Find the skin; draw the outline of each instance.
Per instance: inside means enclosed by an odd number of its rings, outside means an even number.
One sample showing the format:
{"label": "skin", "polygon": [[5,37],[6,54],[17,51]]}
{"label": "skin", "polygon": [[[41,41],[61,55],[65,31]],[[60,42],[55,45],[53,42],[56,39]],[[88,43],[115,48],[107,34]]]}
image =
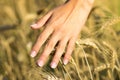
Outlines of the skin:
{"label": "skin", "polygon": [[58,42],[58,45],[56,47],[56,51],[53,57],[51,64],[50,63],[51,68],[56,68],[58,64],[60,59],[64,52],[65,51],[64,57],[63,59],[63,63],[66,65],[69,61],[74,48],[75,43],[76,39],[77,39],[82,27],[83,27],[86,21],[92,7],[94,0],[69,0],[68,2],[54,9],[49,12],[44,16],[36,23],[32,25],[31,26],[32,29],[39,29],[43,26],[46,26],[42,33],[39,36],[37,40],[32,49],[31,53],[31,57],[35,57],[39,51],[39,50],[48,38],[49,37],[50,37],[46,45],[37,62],[37,64],[41,67],[45,64],[46,60],[49,56],[51,52],[55,47],[55,46]]}

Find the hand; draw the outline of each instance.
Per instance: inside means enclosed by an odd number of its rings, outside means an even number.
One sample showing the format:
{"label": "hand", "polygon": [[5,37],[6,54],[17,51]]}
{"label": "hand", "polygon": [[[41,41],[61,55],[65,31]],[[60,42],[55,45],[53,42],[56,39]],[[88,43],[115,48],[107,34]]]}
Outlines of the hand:
{"label": "hand", "polygon": [[[46,60],[50,54],[53,49],[54,49],[56,44],[58,43],[55,54],[50,65],[51,65],[52,68],[56,68],[57,65],[60,59],[63,54],[64,50],[65,52],[65,54],[63,59],[63,63],[66,65],[70,59],[72,52],[73,51],[75,42],[78,36],[81,29],[84,25],[91,8],[90,6],[86,7],[84,6],[86,5],[78,5],[78,2],[75,2],[75,0],[72,0],[68,2],[67,3],[60,6],[54,9],[44,16],[35,24],[34,24],[30,26],[34,29],[38,29],[42,27],[42,26],[46,26],[42,33],[41,33],[33,47],[31,52],[31,56],[34,57],[36,56],[38,52],[41,47],[45,42],[48,38],[49,37],[50,37],[49,40],[46,45],[37,63],[38,63],[38,65],[42,67],[45,64]],[[66,47],[66,52],[65,50]]]}

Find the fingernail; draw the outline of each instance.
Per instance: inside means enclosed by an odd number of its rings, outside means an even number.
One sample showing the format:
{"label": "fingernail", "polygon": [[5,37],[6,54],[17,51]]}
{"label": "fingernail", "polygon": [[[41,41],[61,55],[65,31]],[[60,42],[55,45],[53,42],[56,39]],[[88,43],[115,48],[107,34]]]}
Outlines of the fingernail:
{"label": "fingernail", "polygon": [[54,62],[51,63],[51,68],[53,68],[53,69],[57,67],[57,64]]}
{"label": "fingernail", "polygon": [[32,51],[30,56],[33,57],[35,57],[37,53],[35,52],[37,51]]}
{"label": "fingernail", "polygon": [[37,27],[39,25],[35,24],[32,24],[31,27]]}
{"label": "fingernail", "polygon": [[68,60],[66,59],[65,58],[63,62],[65,66],[66,65],[68,64]]}
{"label": "fingernail", "polygon": [[38,66],[42,67],[44,64],[42,60],[38,61]]}

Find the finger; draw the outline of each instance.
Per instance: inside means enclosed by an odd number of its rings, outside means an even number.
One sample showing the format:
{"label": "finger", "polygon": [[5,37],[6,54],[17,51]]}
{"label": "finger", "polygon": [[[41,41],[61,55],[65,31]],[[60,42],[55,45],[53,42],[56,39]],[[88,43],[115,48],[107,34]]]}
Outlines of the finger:
{"label": "finger", "polygon": [[69,40],[68,44],[65,55],[64,56],[63,62],[65,66],[67,64],[71,56],[72,52],[74,48],[75,42],[75,40],[77,39],[73,38]]}
{"label": "finger", "polygon": [[38,38],[32,49],[31,53],[31,57],[35,57],[37,54],[40,48],[51,34],[53,31],[53,29],[49,26],[50,27],[46,27],[45,29]]}
{"label": "finger", "polygon": [[50,65],[52,69],[53,68],[56,68],[62,55],[64,51],[68,40],[66,39],[62,40],[61,40],[58,45],[57,48],[55,55]]}
{"label": "finger", "polygon": [[52,15],[53,12],[51,11],[43,17],[36,23],[31,25],[31,28],[34,29],[38,29],[45,25],[45,24],[49,19]]}
{"label": "finger", "polygon": [[[45,47],[45,48],[38,61],[38,64],[41,68],[43,66],[46,61],[46,60],[50,54],[52,50],[53,50],[59,39],[59,35],[58,37],[57,34],[53,33],[53,34],[48,42]],[[41,62],[42,62],[42,63],[41,64]]]}

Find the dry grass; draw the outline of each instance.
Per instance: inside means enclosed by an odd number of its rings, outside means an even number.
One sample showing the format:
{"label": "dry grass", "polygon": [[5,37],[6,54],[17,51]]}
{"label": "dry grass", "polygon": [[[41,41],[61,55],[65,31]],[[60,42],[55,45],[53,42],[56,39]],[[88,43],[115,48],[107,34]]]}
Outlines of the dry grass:
{"label": "dry grass", "polygon": [[[37,58],[36,59],[32,59],[29,57],[29,53],[34,42],[37,37],[41,31],[41,30],[32,31],[29,26],[36,18],[40,17],[50,10],[51,9],[60,4],[64,1],[52,0],[54,1],[48,0],[28,0],[30,1],[24,0],[10,0],[12,1],[6,0],[0,0],[0,54],[0,80],[119,80],[120,78],[120,19],[119,14],[120,16],[120,12],[117,8],[119,7],[119,0],[117,0],[109,2],[109,0],[103,0],[94,2],[96,3],[93,9],[85,26],[80,35],[81,38],[76,41],[76,46],[71,60],[69,64],[65,66],[63,65],[62,61],[61,61],[56,69],[52,69],[49,67],[49,63],[52,57],[52,55],[51,54],[47,64],[42,68],[38,67],[35,62]],[[43,51],[44,45],[40,51],[41,53],[42,49]],[[103,5],[104,2],[107,5]]]}

